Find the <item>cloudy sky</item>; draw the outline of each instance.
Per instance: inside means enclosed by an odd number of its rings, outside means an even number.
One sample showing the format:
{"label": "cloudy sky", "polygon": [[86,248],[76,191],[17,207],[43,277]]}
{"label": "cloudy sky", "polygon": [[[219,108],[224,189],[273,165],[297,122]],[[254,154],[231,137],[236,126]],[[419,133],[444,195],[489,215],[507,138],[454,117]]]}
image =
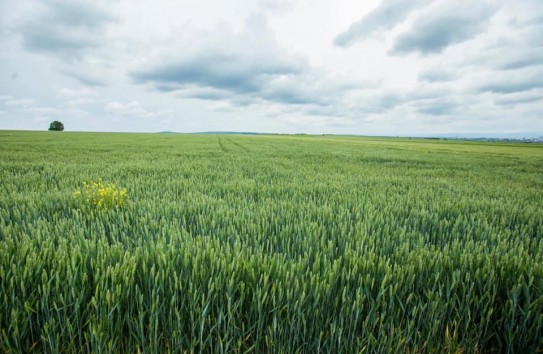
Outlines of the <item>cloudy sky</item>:
{"label": "cloudy sky", "polygon": [[241,131],[284,133],[328,133],[374,135],[417,135],[482,133],[492,135],[511,133],[543,135],[543,7],[540,0],[241,0],[156,0],[152,1],[136,0],[0,0],[0,129],[46,130],[52,120],[62,120],[67,130],[156,132]]}

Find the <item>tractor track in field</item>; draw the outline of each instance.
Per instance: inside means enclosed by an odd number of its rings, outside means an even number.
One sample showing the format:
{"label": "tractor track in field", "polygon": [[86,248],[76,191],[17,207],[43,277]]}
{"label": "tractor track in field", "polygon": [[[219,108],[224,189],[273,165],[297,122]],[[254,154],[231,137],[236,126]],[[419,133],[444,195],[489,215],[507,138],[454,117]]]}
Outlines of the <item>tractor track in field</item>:
{"label": "tractor track in field", "polygon": [[225,138],[226,140],[235,145],[241,149],[246,152],[250,152],[250,150],[244,146],[228,138]]}
{"label": "tractor track in field", "polygon": [[224,145],[221,140],[221,138],[219,135],[218,139],[218,143],[220,147],[223,152],[228,152],[228,150]]}

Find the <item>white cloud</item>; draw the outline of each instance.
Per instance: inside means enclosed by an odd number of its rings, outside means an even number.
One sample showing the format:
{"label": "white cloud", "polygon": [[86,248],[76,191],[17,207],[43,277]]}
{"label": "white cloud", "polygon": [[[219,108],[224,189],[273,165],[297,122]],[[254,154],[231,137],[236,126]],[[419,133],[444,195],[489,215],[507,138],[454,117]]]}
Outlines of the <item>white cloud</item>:
{"label": "white cloud", "polygon": [[419,12],[417,16],[413,19],[411,26],[408,30],[400,34],[395,40],[392,50],[394,54],[403,54],[413,52],[418,52],[423,54],[440,52],[452,45],[458,44],[477,36],[483,32],[498,7],[496,3],[485,0],[474,3],[470,1],[461,0],[435,1],[433,5]]}
{"label": "white cloud", "polygon": [[36,115],[41,115],[39,116],[57,114],[61,113],[61,110],[55,107],[31,107],[24,110],[27,112]]}
{"label": "white cloud", "polygon": [[[131,74],[136,83],[149,84],[155,89],[166,93],[174,92],[183,97],[215,101],[227,101],[238,106],[258,105],[267,107],[272,104],[297,106],[314,105],[318,106],[329,105],[341,106],[349,91],[366,87],[368,83],[351,80],[336,82],[325,72],[309,65],[304,57],[280,47],[268,25],[266,17],[261,15],[253,15],[246,19],[246,26],[240,31],[220,27],[210,31],[199,31],[197,35],[171,45],[173,38],[165,43],[148,62],[141,63],[139,68]],[[300,107],[300,112],[307,112],[306,108]],[[192,42],[197,37],[197,43]]]}
{"label": "white cloud", "polygon": [[538,89],[533,90],[518,92],[508,93],[496,95],[495,100],[497,104],[506,106],[513,105],[520,105],[528,103],[541,104],[543,100],[543,87]]}
{"label": "white cloud", "polygon": [[98,95],[96,91],[90,89],[85,87],[77,89],[62,88],[59,92],[58,91],[57,97],[64,99],[70,100],[84,98],[94,97]]}
{"label": "white cloud", "polygon": [[[23,129],[44,128],[32,120],[59,117],[69,130],[160,131],[244,130],[278,132],[404,134],[443,132],[450,128],[456,132],[528,129],[535,132],[543,131],[541,99],[543,58],[543,10],[539,0],[486,0],[476,3],[459,0],[370,0],[361,2],[317,0],[285,0],[181,2],[175,0],[131,1],[6,0],[0,4],[0,77],[2,84],[0,107],[4,113],[0,128]],[[508,121],[503,116],[516,118]]]}
{"label": "white cloud", "polygon": [[26,99],[18,99],[11,98],[4,100],[4,105],[25,108],[34,105],[35,101],[34,99],[24,98]]}
{"label": "white cloud", "polygon": [[124,104],[116,101],[107,103],[104,108],[105,112],[111,115],[115,116],[119,116],[139,118],[149,118],[157,114],[156,113],[150,112],[141,107],[140,102],[134,101]]}
{"label": "white cloud", "polygon": [[75,1],[57,0],[44,0],[34,5],[33,10],[29,17],[19,24],[24,46],[31,51],[46,52],[61,56],[65,59],[73,60],[84,54],[85,49],[102,46],[100,38],[104,33],[107,25],[116,21],[116,17],[99,1],[79,0]]}
{"label": "white cloud", "polygon": [[62,88],[57,94],[57,98],[63,101],[66,105],[70,106],[74,106],[85,105],[95,102],[98,95],[99,94],[95,91],[86,87],[76,89]]}
{"label": "white cloud", "polygon": [[351,45],[355,42],[369,39],[369,37],[377,32],[385,32],[391,30],[402,22],[414,11],[424,5],[428,4],[429,0],[412,0],[408,1],[402,0],[382,0],[378,6],[361,19],[351,24],[349,28],[335,37],[334,43],[339,46],[346,47]]}

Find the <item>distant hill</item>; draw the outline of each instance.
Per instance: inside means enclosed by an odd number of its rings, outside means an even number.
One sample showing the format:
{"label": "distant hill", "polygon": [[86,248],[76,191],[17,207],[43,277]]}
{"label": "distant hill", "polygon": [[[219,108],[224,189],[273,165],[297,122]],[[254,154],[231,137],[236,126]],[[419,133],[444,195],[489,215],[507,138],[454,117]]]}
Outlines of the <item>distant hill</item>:
{"label": "distant hill", "polygon": [[[267,133],[249,132],[245,132],[225,131],[203,131],[205,132],[201,132],[185,133],[186,134],[207,134],[211,135],[215,134],[220,135],[270,135],[274,133]],[[178,132],[172,131],[160,131],[162,132],[158,132],[158,134],[183,134]]]}
{"label": "distant hill", "polygon": [[248,132],[244,132],[226,131],[207,131],[203,132],[198,132],[193,134],[213,134],[230,135],[234,135],[232,134],[239,135],[269,135],[268,133]]}
{"label": "distant hill", "polygon": [[[455,134],[451,133],[447,134],[418,134],[408,135],[386,136],[380,136],[383,137],[420,138],[425,139],[442,139],[465,140],[502,140],[525,141],[529,140],[533,142],[539,142],[543,141],[543,132],[521,132],[519,133],[473,133]],[[279,135],[276,133],[250,132],[224,131],[208,131],[188,133],[181,133],[173,131],[163,131],[158,134],[196,134],[219,135]],[[302,135],[329,136],[346,136],[361,137],[366,135],[348,134],[312,134],[299,133],[286,135],[294,135],[298,136]],[[367,137],[378,137],[371,135],[367,135]]]}

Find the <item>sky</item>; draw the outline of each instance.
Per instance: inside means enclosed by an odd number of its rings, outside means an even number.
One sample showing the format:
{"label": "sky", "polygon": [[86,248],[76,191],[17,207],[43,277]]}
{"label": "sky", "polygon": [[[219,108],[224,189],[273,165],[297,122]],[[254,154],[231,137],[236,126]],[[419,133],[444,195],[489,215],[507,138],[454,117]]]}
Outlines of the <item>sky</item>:
{"label": "sky", "polygon": [[176,0],[0,0],[0,129],[46,130],[53,119],[62,121],[67,131],[185,132],[230,131],[283,133],[427,136],[444,134],[497,136],[506,134],[543,135],[543,7],[540,0],[350,0],[202,0],[198,1]]}

